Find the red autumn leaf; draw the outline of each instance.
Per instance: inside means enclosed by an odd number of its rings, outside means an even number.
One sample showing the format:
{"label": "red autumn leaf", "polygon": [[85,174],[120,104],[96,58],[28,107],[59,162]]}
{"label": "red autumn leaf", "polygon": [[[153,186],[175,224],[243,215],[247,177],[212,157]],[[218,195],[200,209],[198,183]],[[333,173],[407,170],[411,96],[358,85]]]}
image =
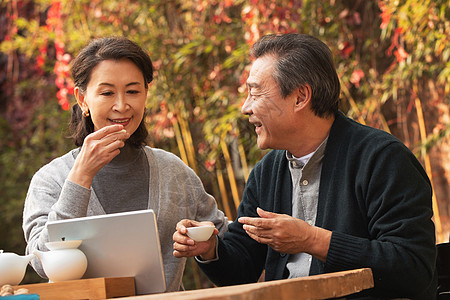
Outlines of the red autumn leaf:
{"label": "red autumn leaf", "polygon": [[408,56],[408,54],[404,49],[403,47],[399,47],[395,52],[394,50],[394,55],[395,55],[397,60],[399,63],[404,61]]}
{"label": "red autumn leaf", "polygon": [[206,161],[205,162],[205,167],[208,171],[212,172],[214,169],[216,162],[216,160],[215,159],[211,159]]}
{"label": "red autumn leaf", "polygon": [[224,22],[229,24],[229,23],[233,22],[231,21],[233,20],[224,13],[222,15],[222,21],[224,21]]}
{"label": "red autumn leaf", "polygon": [[381,14],[380,14],[382,21],[380,27],[380,29],[385,29],[389,23],[391,18],[391,12],[389,12],[384,1],[379,1],[379,3],[378,4],[381,11]]}
{"label": "red autumn leaf", "polygon": [[219,16],[215,15],[213,17],[213,22],[217,23],[215,24],[219,24],[223,21],[222,20]]}
{"label": "red autumn leaf", "polygon": [[354,70],[351,76],[350,80],[355,86],[355,87],[359,88],[360,84],[359,84],[361,79],[365,76],[364,72],[360,69],[355,69],[357,70]]}
{"label": "red autumn leaf", "polygon": [[62,88],[64,87],[65,83],[65,81],[63,77],[62,76],[58,76],[55,80],[55,83],[57,87],[61,89]]}
{"label": "red autumn leaf", "polygon": [[69,110],[70,106],[69,102],[67,100],[61,104],[62,109],[66,111]]}
{"label": "red autumn leaf", "polygon": [[350,42],[345,42],[343,48],[341,50],[341,56],[345,58],[348,58],[353,51],[354,50],[354,46],[349,43]]}

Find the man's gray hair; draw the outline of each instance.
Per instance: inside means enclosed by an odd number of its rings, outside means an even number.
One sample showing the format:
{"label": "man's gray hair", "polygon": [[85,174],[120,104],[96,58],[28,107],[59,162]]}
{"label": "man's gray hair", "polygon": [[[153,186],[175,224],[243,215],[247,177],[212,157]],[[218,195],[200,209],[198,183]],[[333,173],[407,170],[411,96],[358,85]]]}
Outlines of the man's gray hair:
{"label": "man's gray hair", "polygon": [[330,49],[321,41],[309,35],[291,33],[282,35],[273,34],[264,36],[254,44],[251,50],[251,55],[257,58],[267,55],[273,55],[277,60],[274,70],[273,77],[279,86],[282,98],[286,98],[289,95],[296,89],[306,83],[310,86],[312,91],[311,106],[313,111],[317,116],[322,117],[336,114],[338,110],[340,91],[340,82],[333,61],[332,55]]}

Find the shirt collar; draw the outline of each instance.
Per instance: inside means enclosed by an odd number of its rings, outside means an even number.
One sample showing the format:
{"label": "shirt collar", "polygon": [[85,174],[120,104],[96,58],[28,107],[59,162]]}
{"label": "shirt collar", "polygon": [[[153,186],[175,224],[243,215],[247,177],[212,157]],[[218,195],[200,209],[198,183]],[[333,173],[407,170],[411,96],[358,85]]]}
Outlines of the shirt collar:
{"label": "shirt collar", "polygon": [[294,168],[302,168],[306,165],[307,165],[310,160],[316,162],[314,161],[319,161],[322,159],[327,141],[328,137],[319,145],[319,146],[316,150],[304,156],[298,158],[293,155],[288,151],[286,149],[286,157],[290,163],[290,165]]}

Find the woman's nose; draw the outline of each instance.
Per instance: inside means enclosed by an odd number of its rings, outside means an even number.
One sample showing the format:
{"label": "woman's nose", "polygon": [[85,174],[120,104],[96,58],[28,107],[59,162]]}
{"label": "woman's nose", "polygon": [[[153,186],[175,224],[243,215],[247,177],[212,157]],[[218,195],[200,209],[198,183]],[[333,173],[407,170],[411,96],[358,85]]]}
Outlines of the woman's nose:
{"label": "woman's nose", "polygon": [[115,100],[115,101],[113,109],[117,111],[126,111],[129,107],[128,103],[127,102],[126,97],[122,95],[118,95]]}

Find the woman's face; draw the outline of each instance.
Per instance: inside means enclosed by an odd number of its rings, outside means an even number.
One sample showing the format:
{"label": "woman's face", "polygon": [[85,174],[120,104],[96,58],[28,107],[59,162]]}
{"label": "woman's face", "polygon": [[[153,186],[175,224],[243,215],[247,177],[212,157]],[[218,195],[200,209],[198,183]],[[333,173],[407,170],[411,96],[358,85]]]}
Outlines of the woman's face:
{"label": "woman's face", "polygon": [[131,61],[126,58],[121,60],[106,60],[99,63],[92,71],[85,93],[82,93],[77,86],[74,91],[79,105],[84,112],[89,112],[94,125],[94,130],[96,131],[108,125],[119,124],[123,125],[125,130],[131,135],[136,131],[140,124],[144,114],[147,94],[143,75],[140,69]]}

